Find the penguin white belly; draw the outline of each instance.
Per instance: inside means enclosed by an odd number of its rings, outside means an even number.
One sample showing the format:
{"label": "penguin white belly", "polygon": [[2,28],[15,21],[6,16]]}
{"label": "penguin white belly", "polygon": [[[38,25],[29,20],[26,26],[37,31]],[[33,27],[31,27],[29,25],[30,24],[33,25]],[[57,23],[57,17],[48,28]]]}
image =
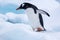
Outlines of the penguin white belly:
{"label": "penguin white belly", "polygon": [[25,13],[27,14],[29,20],[29,24],[34,28],[41,27],[39,20],[39,16],[37,12],[37,14],[35,14],[33,9],[32,8],[28,8],[28,10],[27,8]]}

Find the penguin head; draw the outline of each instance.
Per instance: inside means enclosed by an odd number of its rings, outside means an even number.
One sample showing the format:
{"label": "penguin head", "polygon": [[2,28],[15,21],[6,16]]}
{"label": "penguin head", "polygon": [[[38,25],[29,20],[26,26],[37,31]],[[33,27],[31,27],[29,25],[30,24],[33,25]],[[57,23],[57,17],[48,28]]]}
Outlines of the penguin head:
{"label": "penguin head", "polygon": [[28,3],[23,3],[15,10],[24,9],[30,8],[34,9],[35,14],[37,9],[38,9],[35,5]]}
{"label": "penguin head", "polygon": [[27,3],[24,3],[20,5],[21,6],[16,9],[17,10],[22,9],[26,9],[31,7],[31,4]]}

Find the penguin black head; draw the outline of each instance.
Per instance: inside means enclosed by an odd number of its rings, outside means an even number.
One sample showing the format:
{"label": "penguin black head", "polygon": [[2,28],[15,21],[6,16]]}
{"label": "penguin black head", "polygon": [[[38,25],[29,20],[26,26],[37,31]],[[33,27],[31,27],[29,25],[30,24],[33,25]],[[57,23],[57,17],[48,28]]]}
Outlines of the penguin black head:
{"label": "penguin black head", "polygon": [[38,9],[35,5],[28,3],[23,3],[20,5],[21,6],[16,9],[17,10],[22,9],[33,8],[35,13],[36,13],[37,8]]}

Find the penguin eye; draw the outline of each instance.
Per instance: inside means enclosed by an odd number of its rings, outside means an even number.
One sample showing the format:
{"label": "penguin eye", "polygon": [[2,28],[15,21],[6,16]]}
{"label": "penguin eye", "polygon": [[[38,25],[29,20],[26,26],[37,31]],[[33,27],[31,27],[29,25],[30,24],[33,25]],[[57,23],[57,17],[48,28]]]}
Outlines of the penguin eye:
{"label": "penguin eye", "polygon": [[24,5],[25,4],[22,4],[22,8]]}

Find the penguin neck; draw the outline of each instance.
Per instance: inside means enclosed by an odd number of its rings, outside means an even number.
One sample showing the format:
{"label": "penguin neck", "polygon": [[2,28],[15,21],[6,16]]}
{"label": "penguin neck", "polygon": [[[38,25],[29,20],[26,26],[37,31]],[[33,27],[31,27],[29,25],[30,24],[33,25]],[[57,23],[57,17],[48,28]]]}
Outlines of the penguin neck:
{"label": "penguin neck", "polygon": [[[33,9],[35,14],[37,13],[38,8],[33,6],[29,8]],[[28,9],[28,8],[27,7],[27,9]]]}
{"label": "penguin neck", "polygon": [[34,9],[32,8],[27,8],[26,11],[27,14],[34,14]]}

